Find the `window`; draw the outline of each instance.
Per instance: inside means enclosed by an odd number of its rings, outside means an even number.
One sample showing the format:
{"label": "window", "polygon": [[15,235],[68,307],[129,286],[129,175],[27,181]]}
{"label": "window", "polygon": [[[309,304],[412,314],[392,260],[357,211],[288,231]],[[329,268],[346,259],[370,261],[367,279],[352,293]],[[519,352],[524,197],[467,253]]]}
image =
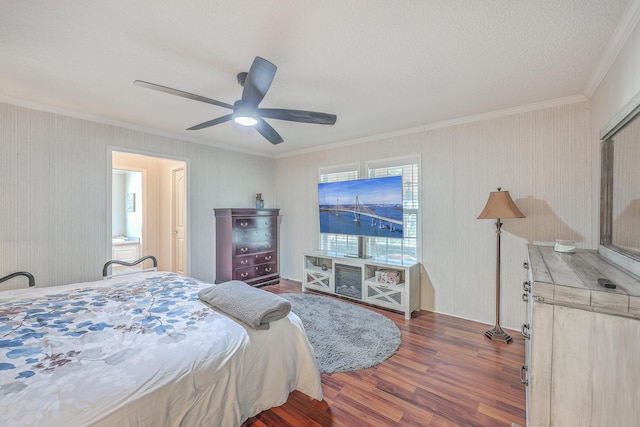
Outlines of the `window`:
{"label": "window", "polygon": [[404,239],[369,238],[369,253],[376,257],[399,260],[405,260],[418,261],[418,230],[419,208],[419,157],[410,157],[408,158],[392,159],[367,163],[367,174],[369,178],[399,175],[403,176],[403,207]]}
{"label": "window", "polygon": [[[417,156],[396,159],[388,159],[366,163],[366,178],[400,175],[403,177],[403,187],[404,239],[379,238],[369,237],[367,252],[375,258],[418,261],[419,180],[419,160]],[[358,252],[358,237],[354,236],[331,234],[320,234],[320,249],[343,254]],[[320,169],[320,182],[332,182],[359,179],[359,164],[351,164],[329,168]]]}

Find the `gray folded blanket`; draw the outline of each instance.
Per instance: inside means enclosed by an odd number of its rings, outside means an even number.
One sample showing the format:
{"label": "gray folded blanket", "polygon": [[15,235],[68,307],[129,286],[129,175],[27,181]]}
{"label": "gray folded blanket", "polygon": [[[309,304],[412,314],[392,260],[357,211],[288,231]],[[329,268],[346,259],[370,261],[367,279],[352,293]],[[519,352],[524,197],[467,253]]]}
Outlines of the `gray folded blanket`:
{"label": "gray folded blanket", "polygon": [[246,323],[256,329],[269,329],[269,322],[277,320],[287,316],[291,309],[291,305],[289,301],[275,294],[251,286],[239,280],[233,280],[203,289],[198,293],[199,298],[214,307],[233,317]]}

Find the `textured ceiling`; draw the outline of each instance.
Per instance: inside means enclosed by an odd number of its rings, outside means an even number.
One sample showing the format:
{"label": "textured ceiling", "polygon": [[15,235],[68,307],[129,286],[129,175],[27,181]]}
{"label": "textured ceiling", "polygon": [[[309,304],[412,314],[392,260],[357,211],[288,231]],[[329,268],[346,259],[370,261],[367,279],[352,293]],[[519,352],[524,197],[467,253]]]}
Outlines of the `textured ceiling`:
{"label": "textured ceiling", "polygon": [[[107,122],[144,129],[193,141],[271,156],[312,149],[322,145],[388,133],[447,120],[581,94],[588,85],[624,13],[628,0],[550,0],[528,1],[498,0],[321,0],[193,0],[182,2],[163,0],[86,0],[82,1],[0,0],[0,99]],[[274,147],[254,130],[229,123],[198,131],[185,131],[191,126],[228,113],[227,109],[134,86],[137,78],[233,104],[242,93],[235,74],[248,69],[255,56],[261,56],[279,66],[275,79],[261,106],[310,110],[333,113],[339,117],[335,126],[311,125],[267,119],[285,140]]]}

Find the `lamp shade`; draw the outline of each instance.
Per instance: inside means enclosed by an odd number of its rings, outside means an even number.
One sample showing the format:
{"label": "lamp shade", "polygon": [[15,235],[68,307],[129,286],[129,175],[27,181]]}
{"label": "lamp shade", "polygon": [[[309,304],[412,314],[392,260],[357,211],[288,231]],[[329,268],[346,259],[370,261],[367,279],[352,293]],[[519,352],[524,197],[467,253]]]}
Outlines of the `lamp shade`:
{"label": "lamp shade", "polygon": [[508,191],[502,191],[499,190],[495,192],[491,192],[485,207],[478,217],[478,219],[490,219],[513,218],[525,218],[525,216],[518,208],[510,196]]}

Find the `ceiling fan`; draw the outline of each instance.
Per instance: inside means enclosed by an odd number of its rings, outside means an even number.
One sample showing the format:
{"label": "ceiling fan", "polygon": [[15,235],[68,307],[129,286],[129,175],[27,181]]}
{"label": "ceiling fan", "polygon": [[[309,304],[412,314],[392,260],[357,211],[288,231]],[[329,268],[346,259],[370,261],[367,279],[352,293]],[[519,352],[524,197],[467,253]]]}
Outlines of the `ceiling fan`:
{"label": "ceiling fan", "polygon": [[237,101],[232,105],[209,98],[167,87],[135,79],[134,84],[144,87],[233,110],[232,113],[199,124],[191,127],[186,130],[197,130],[217,125],[232,120],[239,124],[246,126],[253,126],[259,133],[273,144],[283,143],[282,137],[262,118],[269,118],[296,122],[333,125],[336,121],[337,115],[310,111],[272,108],[260,108],[259,105],[271,85],[277,69],[275,65],[260,57],[256,57],[253,62],[248,72],[242,72],[237,75],[238,82],[243,88],[241,99]]}

